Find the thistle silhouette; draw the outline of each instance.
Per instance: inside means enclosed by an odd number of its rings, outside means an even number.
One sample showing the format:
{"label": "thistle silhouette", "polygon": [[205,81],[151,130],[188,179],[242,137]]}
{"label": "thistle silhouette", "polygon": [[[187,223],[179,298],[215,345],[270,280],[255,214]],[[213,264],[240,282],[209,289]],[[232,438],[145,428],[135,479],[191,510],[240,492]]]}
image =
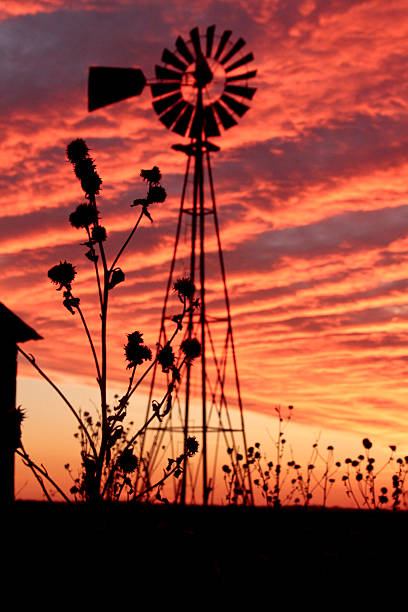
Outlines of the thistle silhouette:
{"label": "thistle silhouette", "polygon": [[[151,491],[156,490],[156,499],[162,502],[161,491],[165,481],[171,476],[178,477],[182,472],[185,458],[194,456],[198,449],[198,442],[192,438],[188,439],[184,450],[178,457],[169,460],[170,467],[159,481],[152,484],[146,474],[146,487],[136,495],[131,480],[131,475],[144,462],[133,453],[139,437],[154,419],[161,421],[168,416],[172,408],[172,394],[181,379],[183,370],[201,351],[200,343],[195,339],[182,343],[177,364],[172,345],[183,326],[183,321],[187,312],[199,306],[198,300],[192,300],[195,288],[190,279],[184,278],[177,282],[177,291],[182,303],[182,310],[171,323],[173,328],[168,341],[164,347],[158,346],[154,357],[151,349],[144,344],[142,331],[134,331],[128,334],[124,347],[126,367],[130,372],[127,389],[111,408],[107,402],[107,320],[111,291],[118,285],[125,282],[125,273],[117,264],[144,217],[153,222],[149,207],[165,202],[167,193],[160,183],[162,176],[158,167],[141,171],[141,177],[147,184],[146,198],[135,199],[130,206],[141,204],[141,210],[132,229],[112,261],[108,263],[104,245],[107,238],[107,230],[100,224],[101,215],[96,202],[102,183],[87,145],[83,139],[76,139],[67,146],[67,158],[71,164],[85,194],[86,202],[79,204],[69,216],[69,222],[76,229],[85,231],[86,239],[82,244],[85,248],[84,257],[93,265],[100,308],[99,351],[94,340],[95,332],[89,328],[80,304],[80,299],[74,292],[74,282],[77,276],[76,266],[64,259],[47,271],[49,279],[63,295],[62,305],[73,315],[79,315],[83,326],[96,372],[100,398],[99,416],[96,421],[90,413],[77,410],[64,394],[38,365],[34,357],[19,349],[22,354],[65,401],[78,423],[78,431],[75,436],[79,441],[81,449],[81,475],[75,477],[69,464],[65,466],[73,481],[69,498],[42,467],[35,464],[26,452],[21,455],[26,464],[33,470],[46,496],[51,499],[44,481],[60,493],[67,502],[71,499],[88,501],[150,498]],[[135,433],[132,429],[133,422],[126,424],[129,401],[142,381],[156,362],[160,364],[164,373],[171,375],[161,400],[152,400],[153,414]],[[138,370],[147,363],[145,369],[141,375]],[[187,304],[186,295],[191,299]]]}

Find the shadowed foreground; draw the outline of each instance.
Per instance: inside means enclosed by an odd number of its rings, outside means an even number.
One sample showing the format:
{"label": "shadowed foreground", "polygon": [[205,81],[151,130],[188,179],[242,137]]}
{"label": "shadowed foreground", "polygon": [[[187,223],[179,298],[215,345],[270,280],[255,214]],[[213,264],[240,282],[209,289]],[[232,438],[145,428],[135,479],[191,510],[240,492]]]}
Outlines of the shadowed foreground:
{"label": "shadowed foreground", "polygon": [[321,586],[335,584],[340,591],[369,582],[378,589],[392,583],[398,586],[398,576],[404,571],[405,563],[398,560],[408,541],[408,518],[406,512],[366,511],[332,509],[328,510],[291,508],[275,511],[269,508],[223,507],[191,507],[108,504],[99,506],[18,502],[10,508],[6,535],[10,546],[10,556],[20,576],[59,591],[68,592],[82,584],[89,592],[107,589],[105,596],[124,604],[123,597],[131,599],[130,591],[141,588],[147,596],[164,600],[175,589],[181,588],[208,597],[220,592],[235,597],[249,591],[257,599],[266,588],[271,597],[300,597],[292,587],[305,587],[316,596]]}

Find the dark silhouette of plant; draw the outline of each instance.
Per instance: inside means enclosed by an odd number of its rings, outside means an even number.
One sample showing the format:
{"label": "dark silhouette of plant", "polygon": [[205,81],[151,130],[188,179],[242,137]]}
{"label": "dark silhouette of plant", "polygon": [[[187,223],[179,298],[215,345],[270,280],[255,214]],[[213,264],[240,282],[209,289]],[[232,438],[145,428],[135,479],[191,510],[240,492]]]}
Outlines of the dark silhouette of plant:
{"label": "dark silhouette of plant", "polygon": [[342,479],[345,486],[347,495],[352,499],[358,508],[364,507],[367,509],[385,508],[389,503],[394,511],[400,508],[401,503],[408,493],[404,491],[404,485],[408,475],[408,455],[404,459],[400,457],[395,460],[397,467],[391,479],[391,486],[392,492],[390,501],[388,488],[383,486],[378,492],[376,485],[378,476],[386,467],[394,462],[395,445],[389,445],[390,455],[387,461],[383,464],[381,468],[375,469],[375,458],[371,456],[370,451],[373,445],[368,438],[364,438],[362,442],[366,454],[360,454],[356,459],[346,458],[347,472]]}
{"label": "dark silhouette of plant", "polygon": [[[74,167],[75,176],[79,179],[87,201],[80,203],[68,218],[73,228],[85,230],[86,235],[84,256],[93,264],[100,309],[100,351],[98,351],[81,306],[80,298],[74,293],[74,282],[77,275],[76,267],[65,259],[48,270],[48,277],[62,294],[62,304],[72,315],[79,314],[90,349],[95,368],[100,397],[100,404],[96,419],[88,412],[78,411],[37,364],[35,358],[18,347],[23,355],[62,398],[78,422],[77,436],[81,449],[81,473],[75,477],[69,465],[65,466],[73,482],[70,492],[75,500],[93,501],[100,500],[119,500],[123,494],[129,499],[138,499],[156,489],[156,499],[163,501],[160,492],[166,479],[172,476],[178,477],[182,473],[184,458],[193,456],[198,451],[198,442],[193,438],[188,438],[183,452],[176,459],[171,458],[162,478],[152,485],[147,474],[145,479],[146,487],[136,495],[131,478],[143,459],[137,457],[134,451],[139,437],[154,419],[161,421],[170,413],[172,406],[172,394],[181,377],[185,366],[201,354],[201,345],[195,337],[181,343],[178,360],[171,345],[182,328],[185,315],[200,306],[194,296],[195,290],[194,283],[188,278],[178,279],[173,286],[182,304],[182,311],[173,318],[174,328],[165,347],[158,346],[154,357],[150,348],[144,344],[142,332],[135,330],[128,334],[124,350],[127,368],[130,372],[128,386],[122,397],[116,397],[114,406],[110,407],[107,402],[107,333],[108,307],[112,290],[125,280],[125,273],[117,264],[144,216],[152,222],[151,207],[166,200],[166,190],[160,185],[161,173],[156,165],[150,170],[141,170],[141,176],[147,184],[146,198],[134,199],[131,207],[141,206],[141,210],[131,231],[110,264],[107,260],[104,244],[107,239],[107,230],[100,224],[101,215],[96,202],[102,182],[97,172],[94,160],[89,156],[89,148],[81,138],[70,143],[67,148],[67,157]],[[133,422],[125,425],[130,399],[156,362],[161,365],[168,378],[162,400],[152,400],[153,414],[136,432],[132,431]],[[44,482],[44,478],[68,501],[68,497],[56,484],[43,466],[36,465],[20,445],[19,453],[23,460],[33,471],[47,498],[51,499]],[[144,366],[143,374],[139,374],[139,369]]]}
{"label": "dark silhouette of plant", "polygon": [[[244,457],[242,453],[236,452],[231,448],[227,449],[230,463],[222,466],[227,493],[226,497],[229,503],[247,503],[250,492],[244,487],[243,483],[249,480],[247,476],[248,472],[254,485],[261,492],[261,496],[267,504],[272,506],[276,509],[281,507],[281,488],[286,478],[286,474],[282,479],[282,462],[286,441],[284,437],[284,424],[285,418],[280,406],[276,406],[275,411],[278,418],[278,435],[274,443],[276,449],[275,464],[265,456],[261,454],[260,443],[256,442],[253,446],[247,448],[247,462],[243,463]],[[290,422],[293,406],[288,406],[286,422]]]}
{"label": "dark silhouette of plant", "polygon": [[[334,445],[328,445],[324,454],[319,449],[318,440],[314,443],[307,463],[304,467],[296,461],[291,448],[291,460],[284,462],[284,455],[288,445],[284,428],[291,419],[293,407],[289,406],[286,416],[279,405],[275,409],[278,420],[277,437],[273,442],[275,447],[275,464],[261,449],[261,445],[258,441],[247,449],[248,462],[244,463],[242,454],[230,448],[226,450],[230,461],[222,466],[226,491],[226,500],[228,504],[246,504],[246,492],[242,485],[242,470],[251,472],[252,481],[263,503],[276,509],[290,505],[301,505],[307,509],[316,498],[321,499],[320,508],[326,508],[341,468],[345,466],[348,472],[342,476],[341,481],[345,486],[347,495],[357,508],[399,510],[403,505],[408,508],[408,491],[405,486],[408,479],[408,456],[395,459],[396,445],[390,445],[390,457],[380,469],[374,470],[375,458],[370,455],[372,444],[368,438],[364,438],[362,442],[365,452],[355,459],[347,458],[342,462],[334,458]],[[377,491],[377,478],[389,465],[395,465],[390,487],[381,486]]]}

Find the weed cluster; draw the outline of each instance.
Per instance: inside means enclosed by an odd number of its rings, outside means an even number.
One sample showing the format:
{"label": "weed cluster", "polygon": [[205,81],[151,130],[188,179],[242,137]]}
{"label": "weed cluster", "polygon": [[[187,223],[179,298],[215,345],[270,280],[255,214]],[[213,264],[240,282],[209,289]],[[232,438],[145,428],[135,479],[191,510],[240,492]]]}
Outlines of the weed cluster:
{"label": "weed cluster", "polygon": [[[161,174],[158,166],[140,172],[148,187],[144,198],[136,198],[130,206],[139,208],[140,212],[132,229],[111,263],[108,263],[104,246],[109,232],[100,224],[101,214],[96,202],[102,183],[85,142],[80,138],[67,145],[67,156],[85,194],[85,201],[79,204],[69,217],[72,227],[85,231],[85,241],[81,243],[85,248],[84,257],[93,265],[100,313],[99,351],[82,309],[80,297],[74,292],[74,282],[77,276],[76,267],[69,261],[61,261],[48,271],[48,277],[62,295],[62,304],[70,314],[80,317],[96,372],[100,403],[95,415],[77,410],[64,394],[39,366],[33,356],[26,353],[18,346],[20,352],[61,397],[78,423],[77,437],[81,451],[81,474],[74,475],[69,464],[65,466],[73,482],[69,494],[65,493],[51,477],[45,467],[34,462],[24,448],[20,439],[16,452],[33,472],[48,500],[52,499],[46,485],[50,485],[67,501],[85,501],[131,499],[140,499],[156,490],[156,499],[163,501],[160,491],[164,483],[170,476],[179,477],[185,466],[187,457],[191,457],[197,452],[198,444],[194,437],[186,438],[182,454],[170,459],[163,476],[155,483],[151,483],[146,472],[144,458],[135,454],[136,445],[140,437],[154,420],[163,421],[172,410],[172,397],[185,369],[200,355],[201,345],[195,337],[186,337],[175,352],[174,341],[182,329],[185,316],[199,308],[199,302],[195,297],[195,285],[189,278],[178,279],[173,287],[181,303],[181,310],[170,322],[174,326],[164,347],[157,344],[155,356],[144,342],[142,333],[136,329],[128,334],[124,350],[129,376],[127,388],[121,397],[116,396],[114,405],[110,407],[107,402],[107,337],[108,307],[113,289],[125,281],[125,272],[117,264],[144,217],[153,222],[151,208],[165,201],[167,194],[161,183]],[[152,368],[158,365],[166,375],[165,392],[160,400],[152,399],[150,415],[135,432],[132,421],[126,422],[131,397]],[[142,486],[136,487],[134,474]],[[141,367],[145,368],[142,374],[138,374]]]}
{"label": "weed cluster", "polygon": [[[284,431],[293,414],[293,406],[289,406],[286,415],[279,405],[275,410],[278,419],[277,436],[274,442],[276,456],[272,459],[261,450],[261,444],[257,442],[246,449],[246,456],[229,448],[227,452],[229,462],[222,466],[226,491],[225,499],[228,504],[247,504],[251,490],[241,484],[245,482],[252,482],[257,499],[276,509],[289,505],[300,505],[306,508],[312,504],[326,508],[336,482],[343,483],[347,497],[352,501],[357,508],[374,509],[390,509],[395,510],[408,508],[408,457],[395,457],[396,445],[389,445],[390,455],[383,465],[376,469],[376,460],[371,455],[372,442],[366,437],[362,441],[364,452],[355,459],[336,460],[333,445],[329,445],[324,452],[320,451],[318,442],[314,443],[307,463],[303,466],[295,460],[292,448],[290,452],[291,457],[285,461],[286,450],[288,446]],[[391,485],[378,484],[380,473],[384,478],[386,468],[394,468],[388,476]]]}

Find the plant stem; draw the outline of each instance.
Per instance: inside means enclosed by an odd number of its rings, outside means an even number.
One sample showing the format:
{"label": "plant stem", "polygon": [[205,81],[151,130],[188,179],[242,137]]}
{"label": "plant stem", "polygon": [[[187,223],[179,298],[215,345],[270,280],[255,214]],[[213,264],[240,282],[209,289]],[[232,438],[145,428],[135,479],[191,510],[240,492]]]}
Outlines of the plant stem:
{"label": "plant stem", "polygon": [[[150,486],[140,493],[133,497],[132,501],[135,501],[155,488],[161,486],[177,469],[181,469],[179,465],[176,465],[173,469],[164,475],[163,478],[154,484]],[[182,455],[182,456],[184,460],[185,454]]]}
{"label": "plant stem", "polygon": [[[85,318],[81,309],[79,305],[76,308],[80,316],[86,335],[88,339],[93,356],[96,368],[97,374],[98,384],[100,383],[101,375],[99,364],[97,356],[93,342]],[[71,291],[70,294],[72,296]]]}
{"label": "plant stem", "polygon": [[49,501],[52,501],[45,489],[45,486],[40,482],[41,478],[35,472],[36,469],[41,475],[47,479],[50,483],[61,495],[68,503],[72,503],[69,499],[59,486],[55,482],[49,475],[45,469],[40,467],[31,460],[21,443],[21,451],[18,449],[15,451],[27,464],[31,469],[40,483]]}
{"label": "plant stem", "polygon": [[49,502],[53,503],[53,500],[47,490],[42,479],[37,472],[34,467],[32,463],[27,456],[16,449],[16,454],[18,454],[22,459],[24,464],[31,470],[33,474],[40,486],[45,496]]}
{"label": "plant stem", "polygon": [[43,371],[37,364],[34,357],[29,355],[17,344],[17,349],[33,366],[39,373],[53,388],[66,404],[78,422],[83,431],[88,439],[93,453],[95,458],[97,457],[97,453],[96,448],[88,431],[84,423],[79,415],[75,409],[63,393]]}
{"label": "plant stem", "polygon": [[133,236],[142,218],[143,214],[143,209],[135,225],[130,233],[128,237],[120,249],[118,253],[114,259],[112,264],[109,270],[109,273],[111,273],[119,259],[122,254]]}
{"label": "plant stem", "polygon": [[[97,283],[98,289],[98,293],[100,302],[100,306],[102,309],[102,293],[100,280],[99,271],[98,265],[96,260],[93,261],[94,264]],[[94,247],[92,242],[91,235],[88,226],[86,229],[88,236],[89,243],[91,246],[92,253],[96,255]],[[95,205],[96,207],[96,202]]]}

